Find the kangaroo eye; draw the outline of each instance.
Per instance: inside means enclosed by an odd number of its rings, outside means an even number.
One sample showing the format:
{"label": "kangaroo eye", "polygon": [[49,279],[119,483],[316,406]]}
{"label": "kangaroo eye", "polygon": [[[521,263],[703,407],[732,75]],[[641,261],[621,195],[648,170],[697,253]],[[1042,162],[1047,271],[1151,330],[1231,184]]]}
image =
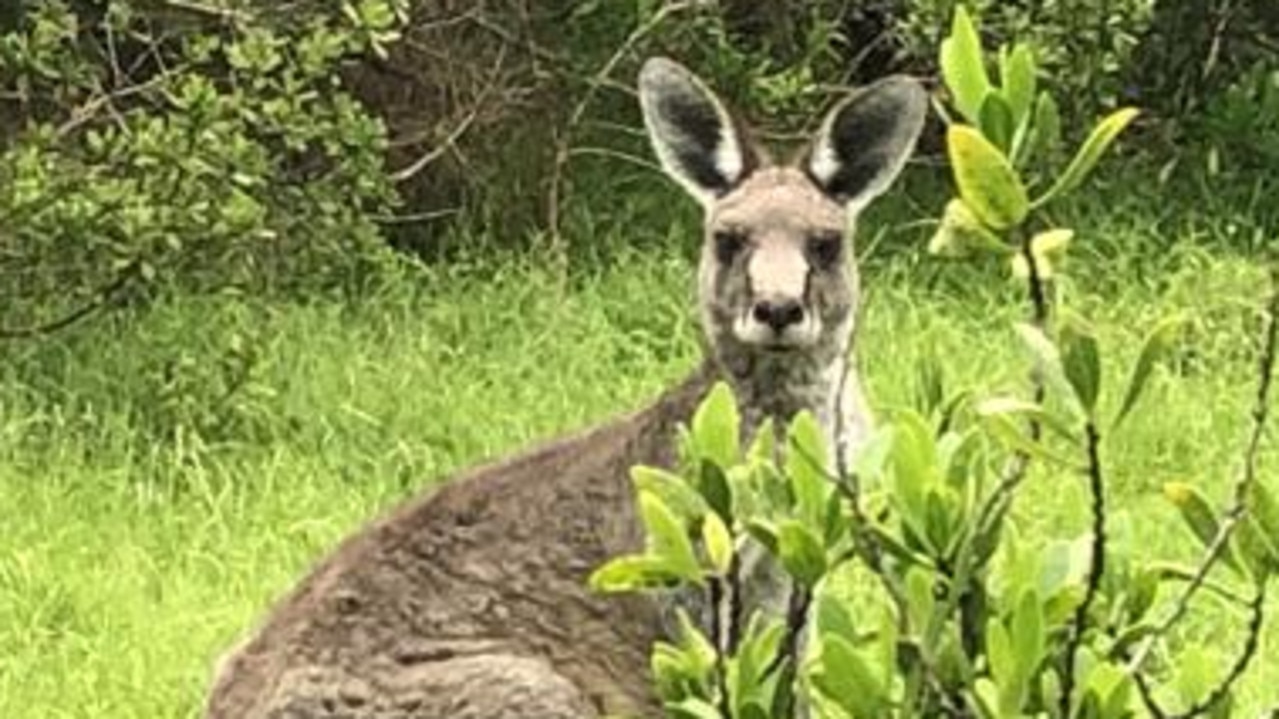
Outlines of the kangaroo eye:
{"label": "kangaroo eye", "polygon": [[807,251],[811,264],[820,269],[830,269],[836,266],[842,257],[844,240],[842,234],[836,231],[814,234],[807,239]]}
{"label": "kangaroo eye", "polygon": [[734,260],[746,246],[747,240],[746,234],[738,230],[718,230],[713,233],[714,248],[716,257],[719,263],[726,265],[731,264]]}

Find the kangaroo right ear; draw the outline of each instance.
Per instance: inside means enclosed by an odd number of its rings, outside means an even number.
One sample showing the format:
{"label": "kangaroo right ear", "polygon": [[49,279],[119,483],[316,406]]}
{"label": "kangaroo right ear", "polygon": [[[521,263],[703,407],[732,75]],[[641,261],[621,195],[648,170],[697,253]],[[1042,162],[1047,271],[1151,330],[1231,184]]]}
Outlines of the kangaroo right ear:
{"label": "kangaroo right ear", "polygon": [[726,194],[739,184],[760,161],[757,152],[745,142],[728,111],[705,84],[684,67],[666,58],[656,57],[645,62],[639,77],[639,94],[645,123],[651,142],[664,170],[704,205]]}

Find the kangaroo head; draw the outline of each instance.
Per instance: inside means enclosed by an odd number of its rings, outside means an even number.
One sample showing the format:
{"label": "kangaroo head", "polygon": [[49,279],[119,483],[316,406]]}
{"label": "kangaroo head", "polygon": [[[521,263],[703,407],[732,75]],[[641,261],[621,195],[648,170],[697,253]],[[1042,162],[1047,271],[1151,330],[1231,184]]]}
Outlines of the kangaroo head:
{"label": "kangaroo head", "polygon": [[740,126],[707,86],[683,66],[661,57],[646,61],[639,78],[639,94],[648,133],[663,169],[705,207],[705,236],[699,270],[699,292],[702,317],[713,352],[731,375],[767,373],[770,382],[785,384],[787,373],[806,369],[809,378],[842,359],[848,347],[858,298],[857,273],[849,246],[857,213],[890,186],[911,153],[924,121],[928,95],[916,81],[898,75],[852,93],[831,111],[804,152],[790,163],[777,164],[748,139]]}

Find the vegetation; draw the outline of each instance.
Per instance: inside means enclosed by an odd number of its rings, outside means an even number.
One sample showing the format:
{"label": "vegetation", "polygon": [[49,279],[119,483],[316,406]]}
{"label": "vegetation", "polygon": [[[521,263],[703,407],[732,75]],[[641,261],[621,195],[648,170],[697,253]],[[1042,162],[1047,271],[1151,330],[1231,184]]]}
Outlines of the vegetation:
{"label": "vegetation", "polygon": [[[769,138],[785,141],[846,85],[901,68],[932,75],[955,3],[944,0],[575,3],[492,0],[456,16],[452,3],[26,0],[0,9],[0,717],[192,717],[216,659],[318,555],[380,510],[461,467],[635,406],[692,368],[698,355],[696,319],[689,308],[696,216],[651,169],[627,88],[639,58],[659,49],[677,54],[764,121]],[[895,427],[938,421],[945,396],[1016,397],[1012,427],[1025,415],[1027,354],[1011,327],[1026,319],[1026,278],[1052,269],[1050,336],[1067,358],[1099,348],[1091,398],[1071,429],[1114,417],[1150,332],[1163,317],[1182,317],[1178,339],[1149,375],[1135,410],[1103,442],[1108,570],[1093,608],[1106,608],[1145,571],[1164,576],[1146,616],[1165,617],[1203,557],[1204,517],[1231,507],[1255,397],[1267,255],[1275,246],[1276,68],[1263,52],[1279,34],[1266,3],[1225,0],[982,4],[981,45],[1028,40],[1035,48],[1037,87],[1056,97],[1065,139],[1053,149],[1028,142],[1040,112],[951,112],[1011,160],[1029,201],[1053,186],[1102,109],[1136,98],[1145,110],[1101,173],[1020,221],[957,217],[949,179],[928,144],[901,189],[863,220],[858,242],[867,302],[858,348],[878,411]],[[1250,612],[1275,615],[1275,598],[1255,601],[1248,548],[1220,561],[1145,663],[1171,717],[1213,693],[1246,645]],[[1004,579],[1047,556],[1065,588],[1093,587],[1088,539],[1096,497],[1081,479],[1037,455],[1011,494],[986,619],[1019,616]],[[1230,717],[1279,711],[1279,629],[1269,621],[1233,694]],[[863,563],[829,583],[850,607],[886,607]],[[1050,711],[1041,676],[996,681],[994,703],[1030,684],[1020,709]],[[1052,416],[1078,405],[1077,363],[1046,391]],[[1270,429],[1255,457],[1271,490],[1277,455]],[[1075,650],[1060,630],[1042,645],[1057,663]],[[971,405],[951,429],[994,432]],[[1040,230],[1072,229],[1069,253]],[[1078,442],[1051,439],[1050,452],[1078,452]],[[989,435],[994,452],[1019,434]]]}
{"label": "vegetation", "polygon": [[[1031,396],[985,395],[946,387],[937,359],[923,361],[919,406],[890,414],[851,463],[844,458],[838,424],[833,449],[811,415],[801,414],[779,432],[765,424],[743,448],[739,415],[727,384],[712,390],[682,436],[677,471],[641,466],[632,471],[648,541],[642,553],[615,558],[595,572],[591,582],[599,591],[700,591],[710,606],[708,628],[682,614],[679,636],[653,648],[654,679],[671,715],[691,719],[792,717],[802,702],[827,717],[1030,717],[1231,716],[1238,681],[1257,657],[1271,578],[1279,568],[1279,499],[1257,470],[1279,347],[1279,265],[1272,269],[1270,298],[1259,310],[1256,389],[1227,510],[1218,510],[1189,482],[1169,482],[1163,491],[1204,546],[1201,560],[1175,570],[1112,543],[1115,522],[1106,456],[1135,412],[1158,364],[1169,355],[1184,319],[1173,315],[1151,324],[1121,390],[1103,408],[1103,349],[1092,326],[1057,294],[1060,261],[1075,233],[1042,217],[1053,203],[1079,186],[1138,112],[1126,107],[1100,120],[1061,170],[1050,171],[1062,129],[1053,96],[1037,90],[1034,45],[1000,46],[997,79],[991,79],[974,22],[961,6],[941,47],[940,68],[955,109],[947,130],[948,157],[957,189],[929,246],[936,254],[1008,257],[1025,286],[1030,319],[1014,327],[1033,360]],[[1045,463],[1048,483],[1086,485],[1087,530],[1029,547],[1008,517],[1032,462]],[[1214,681],[1181,665],[1183,643],[1171,637],[1197,597],[1211,591],[1236,606],[1243,632]],[[789,575],[789,600],[783,612],[743,604],[744,557],[753,544],[765,550]],[[1224,565],[1237,581],[1209,583]]]}

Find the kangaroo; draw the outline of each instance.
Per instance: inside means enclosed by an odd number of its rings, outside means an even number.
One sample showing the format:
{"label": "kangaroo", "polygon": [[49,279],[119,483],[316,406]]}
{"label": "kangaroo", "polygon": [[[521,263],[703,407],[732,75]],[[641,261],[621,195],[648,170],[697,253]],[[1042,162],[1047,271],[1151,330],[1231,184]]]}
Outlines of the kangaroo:
{"label": "kangaroo", "polygon": [[670,59],[647,60],[638,81],[645,125],[662,168],[704,206],[705,237],[697,275],[707,351],[703,365],[645,409],[451,479],[438,490],[408,502],[346,540],[276,605],[256,634],[223,662],[203,715],[208,719],[586,719],[605,715],[660,716],[662,710],[650,687],[649,651],[663,635],[663,606],[646,596],[597,596],[585,586],[589,573],[613,556],[640,550],[644,540],[627,471],[635,464],[673,466],[676,433],[715,381],[728,381],[740,399],[745,433],[770,416],[784,421],[802,409],[814,412],[833,441],[836,430],[847,434],[840,446],[856,447],[870,421],[849,354],[859,290],[848,237],[859,210],[889,187],[911,153],[926,114],[927,93],[911,78],[890,77],[852,94],[830,111],[809,146],[790,164],[773,163],[702,81]]}

